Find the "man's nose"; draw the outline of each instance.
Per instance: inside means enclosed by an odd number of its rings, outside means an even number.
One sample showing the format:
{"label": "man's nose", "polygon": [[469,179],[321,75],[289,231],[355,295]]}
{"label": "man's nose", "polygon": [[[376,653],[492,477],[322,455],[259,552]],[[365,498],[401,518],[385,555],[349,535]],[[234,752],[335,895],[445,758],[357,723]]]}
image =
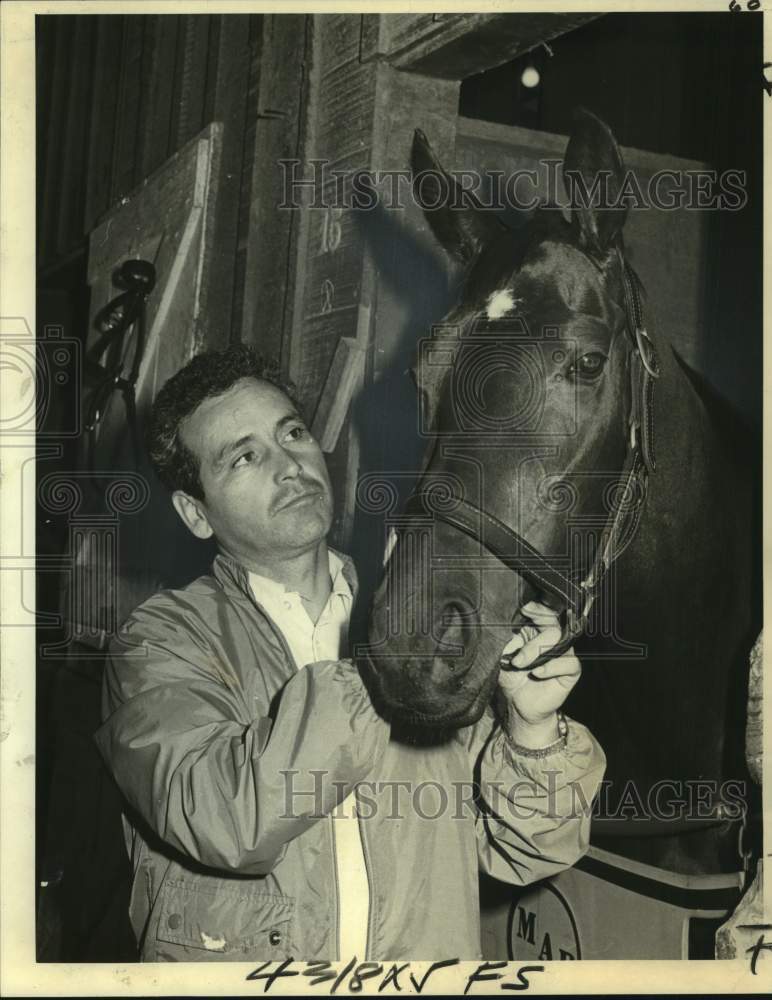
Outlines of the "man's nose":
{"label": "man's nose", "polygon": [[297,478],[302,471],[302,467],[295,456],[290,452],[282,448],[280,451],[278,465],[278,478],[283,481]]}

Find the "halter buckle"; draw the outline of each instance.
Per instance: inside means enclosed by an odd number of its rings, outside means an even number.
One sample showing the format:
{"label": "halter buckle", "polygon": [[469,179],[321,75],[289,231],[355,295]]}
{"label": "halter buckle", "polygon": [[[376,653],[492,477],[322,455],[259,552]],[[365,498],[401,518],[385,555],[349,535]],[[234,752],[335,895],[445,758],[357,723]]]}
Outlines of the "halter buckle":
{"label": "halter buckle", "polygon": [[579,617],[580,621],[586,624],[594,600],[594,596],[587,578],[579,583],[580,588],[583,590],[585,595],[583,608]]}

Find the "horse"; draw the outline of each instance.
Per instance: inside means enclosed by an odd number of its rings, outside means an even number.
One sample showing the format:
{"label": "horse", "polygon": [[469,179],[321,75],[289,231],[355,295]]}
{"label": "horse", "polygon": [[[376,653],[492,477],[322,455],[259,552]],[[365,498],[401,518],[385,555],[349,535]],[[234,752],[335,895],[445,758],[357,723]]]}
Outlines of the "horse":
{"label": "horse", "polygon": [[593,822],[593,842],[625,856],[683,874],[737,871],[737,827],[746,809],[742,745],[748,654],[759,628],[757,453],[716,393],[656,332],[648,298],[625,250],[624,163],[610,127],[587,110],[577,110],[563,161],[571,210],[541,205],[520,226],[504,222],[447,174],[424,134],[416,129],[412,149],[413,192],[438,243],[465,268],[460,298],[421,346],[414,370],[430,440],[419,484],[396,529],[383,577],[372,599],[368,641],[358,660],[376,706],[404,733],[438,739],[493,712],[502,649],[523,620],[519,608],[530,598],[548,602],[565,620],[561,641],[541,661],[573,645],[585,671],[565,710],[590,728],[605,750],[608,762],[601,814]]}

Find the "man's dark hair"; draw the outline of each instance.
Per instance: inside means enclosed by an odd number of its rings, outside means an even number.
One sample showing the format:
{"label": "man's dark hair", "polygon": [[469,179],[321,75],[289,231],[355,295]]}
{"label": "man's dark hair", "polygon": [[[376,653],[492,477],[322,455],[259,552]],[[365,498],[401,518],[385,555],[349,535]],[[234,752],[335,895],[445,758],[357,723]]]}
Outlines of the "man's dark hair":
{"label": "man's dark hair", "polygon": [[221,395],[243,379],[250,378],[267,382],[277,387],[295,403],[295,386],[281,377],[277,362],[266,359],[247,346],[239,345],[220,351],[210,351],[199,354],[164,384],[152,406],[146,439],[151,461],[160,479],[170,491],[181,490],[193,497],[204,500],[204,491],[201,483],[198,460],[182,442],[180,434],[181,424],[204,400]]}

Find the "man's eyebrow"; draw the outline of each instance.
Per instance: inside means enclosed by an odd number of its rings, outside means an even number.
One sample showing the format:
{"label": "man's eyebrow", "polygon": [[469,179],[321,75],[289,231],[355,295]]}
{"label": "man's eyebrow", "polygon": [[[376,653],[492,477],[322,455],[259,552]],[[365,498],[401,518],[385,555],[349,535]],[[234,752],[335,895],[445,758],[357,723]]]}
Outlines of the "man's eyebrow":
{"label": "man's eyebrow", "polygon": [[274,429],[279,430],[288,424],[294,422],[299,422],[303,423],[303,421],[299,414],[295,411],[287,414],[278,420]]}
{"label": "man's eyebrow", "polygon": [[[253,442],[255,439],[252,433],[243,436],[232,442],[226,442],[216,453],[213,460],[213,466],[215,470],[219,470],[222,466],[228,456],[243,446]],[[294,410],[278,420],[275,426],[275,430],[279,430],[288,424],[299,421],[302,423],[302,417]]]}
{"label": "man's eyebrow", "polygon": [[253,441],[255,437],[251,434],[247,434],[232,442],[226,442],[216,453],[213,460],[213,465],[215,469],[219,469],[223,464],[228,455],[232,453],[241,447]]}

